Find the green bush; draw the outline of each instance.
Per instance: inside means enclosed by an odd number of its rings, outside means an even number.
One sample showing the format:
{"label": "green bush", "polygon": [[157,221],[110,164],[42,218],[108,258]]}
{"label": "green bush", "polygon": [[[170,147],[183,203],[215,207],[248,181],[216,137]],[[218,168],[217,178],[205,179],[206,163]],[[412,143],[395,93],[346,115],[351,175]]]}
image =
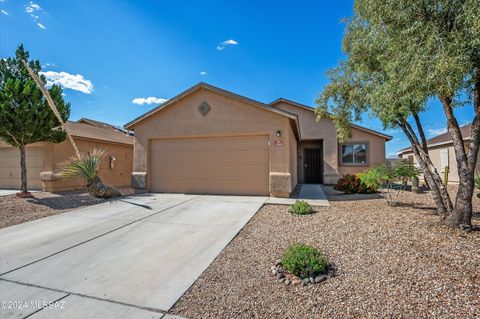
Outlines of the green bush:
{"label": "green bush", "polygon": [[357,175],[346,174],[341,178],[337,181],[337,183],[334,187],[335,191],[336,190],[342,191],[347,194],[364,193],[374,193],[376,190],[364,184]]}
{"label": "green bush", "polygon": [[314,247],[302,244],[292,244],[287,250],[283,256],[281,263],[284,268],[295,275],[301,278],[306,278],[314,276],[318,274],[325,273],[327,269],[328,262],[321,252]]}
{"label": "green bush", "polygon": [[305,201],[301,200],[297,200],[289,209],[289,212],[293,214],[300,215],[312,214],[314,211],[312,207]]}
{"label": "green bush", "polygon": [[[480,175],[476,175],[478,176],[475,176],[474,180],[475,186],[477,189],[480,189]],[[480,198],[480,192],[479,194],[478,192],[476,196],[479,198]]]}
{"label": "green bush", "polygon": [[374,191],[377,191],[380,187],[385,179],[388,179],[388,173],[387,169],[384,165],[380,165],[373,168],[364,172],[359,174],[359,178],[362,183],[368,188],[369,188]]}

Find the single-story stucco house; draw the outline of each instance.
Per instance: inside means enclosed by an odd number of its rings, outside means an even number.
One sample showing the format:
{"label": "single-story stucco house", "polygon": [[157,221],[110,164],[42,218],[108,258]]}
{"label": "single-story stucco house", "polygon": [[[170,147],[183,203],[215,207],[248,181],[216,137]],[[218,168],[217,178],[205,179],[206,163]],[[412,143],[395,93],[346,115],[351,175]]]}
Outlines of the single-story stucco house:
{"label": "single-story stucco house", "polygon": [[[77,122],[70,121],[65,124],[81,152],[88,152],[95,148],[107,149],[107,155],[100,165],[99,174],[105,183],[116,187],[129,186],[132,170],[133,148],[133,137],[126,132],[105,123],[87,119],[82,119]],[[65,178],[60,175],[58,169],[58,164],[74,155],[74,150],[68,139],[60,143],[37,143],[26,146],[27,178],[28,189],[40,189],[51,192],[65,191],[85,188],[85,181],[80,178]],[[20,176],[20,157],[19,150],[0,140],[0,188],[13,189],[19,189],[21,181]]]}
{"label": "single-story stucco house", "polygon": [[352,124],[352,138],[344,143],[338,143],[335,128],[331,120],[325,119],[316,122],[313,108],[285,99],[278,99],[268,105],[205,83],[199,83],[125,125],[126,129],[134,131],[134,154],[132,180],[132,187],[146,189],[153,192],[169,192],[215,194],[259,195],[288,197],[298,183],[335,183],[342,174],[361,172],[371,167],[385,162],[385,143],[391,136]]}
{"label": "single-story stucco house", "polygon": [[[450,133],[448,131],[444,133],[427,140],[427,144],[431,160],[436,169],[440,174],[443,181],[444,178],[445,167],[448,167],[448,183],[459,183],[459,178],[457,164],[452,138]],[[414,155],[411,147],[407,147],[397,152],[398,158],[406,159],[412,162],[418,167],[418,163]],[[461,127],[460,128],[465,147],[468,147],[471,136],[471,124],[468,124]],[[480,172],[480,160],[476,167],[476,173]]]}

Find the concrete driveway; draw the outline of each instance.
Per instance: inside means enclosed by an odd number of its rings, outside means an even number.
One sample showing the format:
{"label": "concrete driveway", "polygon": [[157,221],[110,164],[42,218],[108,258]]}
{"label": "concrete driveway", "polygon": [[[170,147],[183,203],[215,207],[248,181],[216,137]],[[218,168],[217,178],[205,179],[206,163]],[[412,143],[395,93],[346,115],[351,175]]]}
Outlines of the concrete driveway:
{"label": "concrete driveway", "polygon": [[104,318],[172,318],[167,312],[264,203],[265,197],[204,196],[173,194],[146,194],[124,198],[119,201],[92,206],[10,227],[0,230],[0,282],[1,318]]}

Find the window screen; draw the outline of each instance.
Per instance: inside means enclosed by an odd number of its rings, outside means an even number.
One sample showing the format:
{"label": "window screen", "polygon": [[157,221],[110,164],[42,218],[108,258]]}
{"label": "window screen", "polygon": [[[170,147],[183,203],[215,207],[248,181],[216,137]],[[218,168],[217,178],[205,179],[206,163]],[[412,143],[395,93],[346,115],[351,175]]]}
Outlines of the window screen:
{"label": "window screen", "polygon": [[358,143],[360,144],[343,144],[342,147],[342,163],[347,164],[366,164],[367,162],[367,146],[366,144],[362,144]]}

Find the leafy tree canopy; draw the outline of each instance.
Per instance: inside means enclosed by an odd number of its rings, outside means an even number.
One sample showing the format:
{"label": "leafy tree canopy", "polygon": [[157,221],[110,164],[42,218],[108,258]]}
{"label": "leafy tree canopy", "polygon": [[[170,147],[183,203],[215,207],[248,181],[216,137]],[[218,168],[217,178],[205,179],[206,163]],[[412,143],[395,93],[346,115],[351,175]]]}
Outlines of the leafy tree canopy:
{"label": "leafy tree canopy", "polygon": [[[62,142],[66,137],[66,133],[61,129],[60,124],[54,114],[49,107],[42,93],[33,80],[29,75],[27,70],[21,61],[24,59],[37,75],[41,70],[40,62],[37,60],[28,62],[29,54],[21,44],[17,49],[15,57],[0,60],[0,138],[13,146],[18,147],[37,142]],[[55,103],[62,118],[66,121],[70,114],[70,104],[63,100],[61,86],[54,85],[48,90]],[[39,75],[43,82],[46,83],[45,76]]]}
{"label": "leafy tree canopy", "polygon": [[334,119],[340,140],[351,137],[349,123],[358,119],[362,113],[368,111],[381,120],[385,127],[397,127],[398,122],[425,110],[427,100],[432,97],[450,98],[453,106],[460,106],[467,102],[471,102],[473,91],[473,79],[480,63],[480,0],[423,0],[401,1],[357,0],[355,4],[355,14],[347,23],[343,46],[348,59],[326,73],[330,81],[317,100],[317,115]]}

